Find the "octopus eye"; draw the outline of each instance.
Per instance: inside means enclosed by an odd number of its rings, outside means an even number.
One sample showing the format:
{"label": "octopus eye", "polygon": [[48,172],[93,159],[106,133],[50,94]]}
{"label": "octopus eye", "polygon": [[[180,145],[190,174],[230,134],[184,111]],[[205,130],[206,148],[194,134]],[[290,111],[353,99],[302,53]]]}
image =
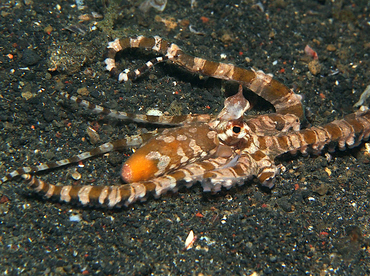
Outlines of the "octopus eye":
{"label": "octopus eye", "polygon": [[240,133],[241,129],[241,127],[239,126],[233,126],[233,127],[232,131],[236,134]]}

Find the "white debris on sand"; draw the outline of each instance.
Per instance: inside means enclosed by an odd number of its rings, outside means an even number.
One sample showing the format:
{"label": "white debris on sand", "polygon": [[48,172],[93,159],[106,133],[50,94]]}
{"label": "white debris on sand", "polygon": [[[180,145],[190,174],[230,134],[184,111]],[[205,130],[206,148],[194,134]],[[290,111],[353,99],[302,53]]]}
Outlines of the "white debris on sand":
{"label": "white debris on sand", "polygon": [[359,101],[357,102],[352,106],[357,107],[358,107],[362,106],[367,99],[368,98],[370,97],[370,86],[369,84],[361,95]]}

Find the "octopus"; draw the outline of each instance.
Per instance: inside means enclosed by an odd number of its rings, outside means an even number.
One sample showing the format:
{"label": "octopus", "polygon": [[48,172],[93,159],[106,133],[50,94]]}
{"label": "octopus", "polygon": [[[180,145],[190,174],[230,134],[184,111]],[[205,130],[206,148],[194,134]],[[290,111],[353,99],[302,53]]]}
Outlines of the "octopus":
{"label": "octopus", "polygon": [[[238,83],[238,93],[225,99],[223,109],[216,115],[201,114],[195,115],[163,116],[132,114],[102,107],[63,92],[60,95],[96,113],[136,123],[148,123],[167,128],[154,133],[144,133],[105,143],[93,149],[59,161],[18,168],[1,178],[0,184],[19,176],[28,181],[28,187],[47,198],[52,198],[63,202],[112,207],[127,206],[137,201],[144,201],[150,196],[157,198],[169,191],[175,192],[183,186],[190,187],[196,183],[201,183],[204,192],[218,192],[223,188],[229,189],[236,185],[242,185],[255,176],[262,185],[271,189],[274,185],[274,180],[279,171],[280,166],[275,164],[275,159],[282,154],[300,152],[304,154],[311,152],[318,154],[327,146],[329,152],[356,147],[369,138],[370,132],[370,111],[366,109],[353,113],[324,125],[301,129],[301,121],[305,115],[300,96],[270,75],[260,71],[245,69],[229,64],[211,61],[186,54],[175,44],[156,36],[151,38],[142,36],[118,39],[108,43],[108,52],[105,61],[106,69],[121,82],[135,81],[159,62],[170,62],[191,72],[215,78]],[[44,182],[36,176],[39,172],[65,166],[126,147],[137,147],[137,151],[122,165],[121,174],[122,182],[113,186],[75,185],[58,185]],[[120,72],[116,65],[116,54],[129,48],[140,48],[158,53],[157,57],[145,63],[142,67],[132,71],[126,70]],[[275,109],[275,113],[253,116],[245,116],[251,108],[250,102],[243,96],[243,89],[248,89],[272,104]]]}

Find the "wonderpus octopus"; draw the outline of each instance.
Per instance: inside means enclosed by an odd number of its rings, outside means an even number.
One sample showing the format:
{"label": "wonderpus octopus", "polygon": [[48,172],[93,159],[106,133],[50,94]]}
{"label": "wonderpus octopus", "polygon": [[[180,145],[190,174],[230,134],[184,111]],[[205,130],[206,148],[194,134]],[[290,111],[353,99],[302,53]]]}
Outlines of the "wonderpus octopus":
{"label": "wonderpus octopus", "polygon": [[[300,129],[300,120],[304,115],[301,97],[281,83],[261,71],[243,69],[230,64],[214,62],[185,54],[178,46],[158,37],[149,38],[141,36],[134,38],[117,39],[108,44],[108,56],[105,61],[107,70],[120,81],[133,81],[142,74],[159,62],[168,61],[180,66],[191,72],[215,78],[234,81],[239,84],[239,90],[236,95],[226,98],[223,109],[217,116],[205,115],[162,116],[138,115],[120,112],[98,106],[63,92],[63,96],[97,113],[133,122],[145,122],[168,127],[154,136],[149,133],[137,135],[106,143],[90,151],[79,154],[70,158],[46,164],[24,167],[11,172],[1,179],[1,184],[17,176],[21,176],[29,181],[29,187],[47,198],[54,198],[66,202],[77,202],[83,205],[101,205],[111,207],[126,206],[138,200],[143,201],[150,195],[157,197],[168,191],[175,191],[184,186],[189,187],[200,181],[204,191],[218,192],[223,187],[228,189],[235,185],[241,185],[251,178],[256,176],[262,185],[272,188],[274,179],[280,168],[273,163],[276,157],[288,152],[294,153],[299,152],[306,154],[309,150],[317,154],[327,145],[330,152],[337,146],[340,150],[357,146],[363,141],[368,139],[370,134],[370,114],[368,110],[356,112],[322,126]],[[125,148],[126,147],[141,147],[122,165],[121,176],[124,183],[110,186],[76,185],[65,185],[59,186],[42,181],[35,177],[38,172],[78,162],[94,156]],[[133,71],[126,70],[120,73],[116,67],[115,58],[117,53],[128,48],[141,48],[157,52],[158,56],[140,68]],[[276,113],[249,117],[244,114],[252,107],[243,95],[243,88],[248,89],[263,98],[274,106]]]}

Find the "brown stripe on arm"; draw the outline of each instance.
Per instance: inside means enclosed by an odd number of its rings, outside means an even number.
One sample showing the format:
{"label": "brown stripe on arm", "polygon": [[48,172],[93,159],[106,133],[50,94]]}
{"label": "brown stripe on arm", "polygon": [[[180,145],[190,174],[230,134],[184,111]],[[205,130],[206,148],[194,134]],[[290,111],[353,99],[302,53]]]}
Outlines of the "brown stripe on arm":
{"label": "brown stripe on arm", "polygon": [[266,74],[261,71],[249,70],[237,67],[234,67],[234,73],[232,79],[238,81],[242,82],[245,86],[255,93],[263,98],[267,101],[274,105],[277,113],[284,114],[293,114],[299,117],[299,118],[303,118],[303,107],[301,103],[301,96],[297,95],[290,89],[286,86],[280,82],[272,78],[272,75]]}
{"label": "brown stripe on arm", "polygon": [[353,138],[354,140],[352,145],[351,145],[347,143],[350,148],[357,146],[361,143],[364,138],[366,134],[366,130],[370,128],[370,122],[366,120],[366,116],[364,117],[357,117],[356,119],[356,114],[350,114],[344,118],[352,127],[354,133]]}
{"label": "brown stripe on arm", "polygon": [[[255,71],[250,70],[238,67],[235,66],[234,70],[233,79],[237,81],[239,81],[245,84],[245,86],[249,88],[250,85],[249,85],[256,76],[256,75]],[[254,91],[253,91],[253,92],[257,93]]]}
{"label": "brown stripe on arm", "polygon": [[75,196],[81,204],[86,205],[100,205],[110,207],[108,208],[127,206],[137,201],[145,201],[149,195],[154,195],[155,197],[156,192],[157,184],[151,181],[142,182],[134,183],[112,186],[91,186],[90,185],[91,189],[87,190],[85,196],[80,191],[86,186],[73,187],[73,190],[77,190],[77,197]]}
{"label": "brown stripe on arm", "polygon": [[192,56],[187,54],[182,51],[179,50],[177,53],[177,56],[171,61],[178,65],[192,72],[197,73],[198,73],[199,68],[199,64],[195,64],[195,57]]}
{"label": "brown stripe on arm", "polygon": [[108,48],[107,57],[108,58],[114,59],[117,53],[116,50],[110,48],[109,50]]}
{"label": "brown stripe on arm", "polygon": [[49,199],[53,199],[73,204],[77,204],[85,206],[95,206],[120,207],[124,205],[126,206],[138,200],[145,200],[148,195],[155,192],[156,185],[151,182],[137,183],[127,184],[115,186],[95,186],[83,185],[69,186],[71,185],[59,186],[49,184],[32,176],[27,174],[22,176],[29,181],[28,185],[30,189],[44,197]]}
{"label": "brown stripe on arm", "polygon": [[160,43],[158,44],[157,42],[158,46],[159,47],[154,47],[152,48],[153,50],[158,52],[164,55],[166,54],[171,45],[171,42],[168,41],[160,38],[160,37],[157,37],[158,41],[160,39]]}
{"label": "brown stripe on arm", "polygon": [[32,176],[28,174],[22,175],[22,176],[25,180],[29,180],[28,185],[29,188],[33,190],[40,195],[50,199],[55,199],[60,200],[61,198],[61,192],[63,188],[62,186],[57,186],[50,184],[47,183]]}
{"label": "brown stripe on arm", "polygon": [[246,121],[247,124],[255,134],[260,135],[276,135],[282,132],[287,132],[291,130],[298,131],[300,130],[300,122],[298,117],[292,114],[286,114],[286,115],[274,113],[270,114],[260,115],[255,117],[249,118]]}
{"label": "brown stripe on arm", "polygon": [[30,166],[28,167],[22,167],[12,171],[4,176],[5,177],[1,178],[0,183],[1,184],[10,180],[18,176],[27,174],[31,174],[38,171],[38,168],[35,166]]}
{"label": "brown stripe on arm", "polygon": [[[277,113],[284,114],[293,114],[301,118],[304,116],[303,107],[301,103],[301,96],[297,95],[290,89],[282,83],[272,78],[272,76],[266,74],[261,71],[255,71],[257,78],[252,81],[250,87],[251,90],[272,104],[275,108]],[[253,83],[256,82],[256,84]]]}
{"label": "brown stripe on arm", "polygon": [[117,69],[119,68],[114,67],[110,70],[108,69],[109,72],[111,76],[112,77],[116,79],[118,79],[118,77],[120,73],[121,72]]}
{"label": "brown stripe on arm", "polygon": [[119,39],[119,43],[121,48],[121,50],[128,48],[132,47],[131,46],[131,43],[130,42],[131,38],[128,37],[126,38]]}
{"label": "brown stripe on arm", "polygon": [[[216,166],[208,171],[206,171],[202,177],[202,186],[204,192],[216,192],[220,191],[222,187],[229,189],[235,185],[242,185],[247,180],[256,175],[258,171],[258,166],[256,160],[250,155],[243,155],[240,157],[234,157],[231,161],[227,158],[223,165]],[[221,158],[217,158],[213,160],[217,160]]]}
{"label": "brown stripe on arm", "polygon": [[315,145],[319,141],[318,137],[317,132],[311,129],[306,129],[301,131],[293,133],[283,134],[276,136],[268,136],[260,137],[260,140],[265,141],[269,141],[269,143],[264,151],[268,154],[271,159],[273,159],[278,156],[285,153],[289,152],[294,154],[298,151],[302,151],[302,154],[306,154],[307,146],[310,145]]}
{"label": "brown stripe on arm", "polygon": [[[326,144],[330,146],[329,150],[334,151],[334,144],[337,144],[340,150],[343,150],[347,147],[353,147],[359,145],[364,140],[368,139],[370,134],[370,111],[365,112],[359,112],[348,115],[343,119],[334,121],[320,127],[313,127],[299,131],[299,132],[288,134],[284,134],[277,137],[281,146],[270,152],[276,156],[291,151],[299,150],[304,153],[307,147],[311,148],[318,154]],[[282,146],[283,142],[281,141],[286,138],[291,142],[286,148]]]}
{"label": "brown stripe on arm", "polygon": [[179,56],[174,58],[174,62],[184,67],[193,72],[197,72],[204,75],[226,80],[233,80],[243,84],[246,87],[255,93],[274,105],[277,113],[284,114],[293,114],[301,118],[304,116],[303,107],[301,103],[301,96],[296,94],[286,86],[278,81],[272,78],[272,76],[261,71],[248,70],[229,64],[210,61],[201,58],[193,57],[182,52]]}
{"label": "brown stripe on arm", "polygon": [[[218,78],[215,76],[215,72],[216,72],[218,68],[220,63],[211,61],[208,61],[204,60],[204,66],[201,68],[200,68],[199,72],[204,75],[214,77]],[[196,62],[200,65],[200,61],[201,59],[198,59],[200,60]]]}
{"label": "brown stripe on arm", "polygon": [[145,37],[141,36],[137,38],[138,42],[137,44],[133,44],[132,41],[130,47],[136,47],[140,48],[149,49],[153,48],[154,45],[155,47],[155,38],[151,37]]}

